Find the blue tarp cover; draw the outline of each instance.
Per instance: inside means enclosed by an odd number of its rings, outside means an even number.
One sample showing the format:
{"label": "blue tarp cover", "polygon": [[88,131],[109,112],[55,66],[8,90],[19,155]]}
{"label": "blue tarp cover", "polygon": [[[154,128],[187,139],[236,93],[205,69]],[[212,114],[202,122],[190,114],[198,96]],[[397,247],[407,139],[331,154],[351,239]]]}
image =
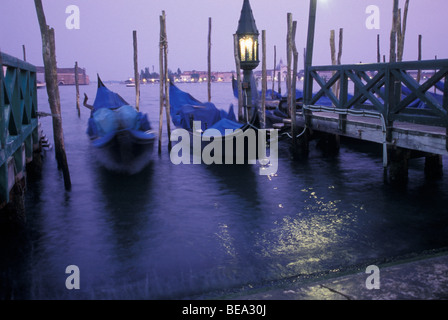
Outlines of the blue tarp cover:
{"label": "blue tarp cover", "polygon": [[129,105],[121,96],[114,92],[110,91],[107,87],[103,86],[99,86],[97,90],[97,92],[93,107],[95,111],[101,108],[116,108],[120,107],[124,105]]}
{"label": "blue tarp cover", "polygon": [[176,127],[192,131],[192,121],[201,121],[201,128],[204,132],[208,128],[212,127],[221,120],[226,119],[227,121],[221,124],[230,124],[230,122],[235,123],[231,126],[233,127],[237,124],[241,128],[241,124],[237,123],[233,109],[233,105],[231,105],[228,112],[217,109],[213,103],[209,102],[200,102],[188,93],[181,90],[173,84],[170,84],[170,108],[171,120]]}
{"label": "blue tarp cover", "polygon": [[146,114],[139,112],[131,106],[119,95],[111,91],[103,85],[99,78],[99,85],[94,103],[92,112],[88,122],[88,127],[87,132],[90,137],[102,137],[106,139],[111,139],[118,130],[137,130],[146,131],[151,129],[150,123]]}

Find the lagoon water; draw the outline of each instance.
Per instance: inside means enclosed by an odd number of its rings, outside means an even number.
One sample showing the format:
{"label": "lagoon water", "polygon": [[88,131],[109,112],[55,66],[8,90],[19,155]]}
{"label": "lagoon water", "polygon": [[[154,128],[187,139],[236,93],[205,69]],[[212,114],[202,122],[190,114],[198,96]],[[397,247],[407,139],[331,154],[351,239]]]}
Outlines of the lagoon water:
{"label": "lagoon water", "polygon": [[[108,171],[98,165],[93,157],[86,131],[89,110],[83,108],[80,119],[75,109],[75,87],[60,87],[65,143],[72,181],[72,191],[64,191],[62,174],[57,168],[53,150],[45,152],[41,176],[29,178],[26,199],[27,224],[21,232],[1,235],[0,296],[5,299],[181,299],[199,297],[206,298],[243,287],[256,287],[287,279],[303,279],[350,270],[363,270],[370,265],[424,252],[446,248],[448,244],[448,219],[446,205],[448,201],[447,161],[444,159],[444,179],[428,182],[423,174],[424,160],[412,160],[409,172],[409,185],[402,189],[383,184],[381,146],[351,141],[344,141],[337,156],[326,156],[313,146],[308,160],[294,161],[290,159],[287,139],[279,144],[279,171],[273,176],[259,176],[257,165],[241,166],[172,165],[168,154],[166,132],[164,126],[162,155],[155,149],[153,162],[138,175],[120,174]],[[159,85],[141,86],[141,111],[148,113],[153,127],[158,128],[159,98]],[[219,108],[227,109],[231,103],[235,104],[230,83],[217,83],[212,86],[213,100]],[[66,267],[74,264],[80,269],[80,290],[66,289]],[[181,87],[203,102],[207,96],[207,84],[182,84]],[[105,85],[122,95],[130,104],[134,104],[136,90],[120,84]],[[49,112],[46,90],[38,90],[39,111]],[[97,84],[81,87],[81,102],[85,91],[93,104]],[[44,132],[52,142],[51,118],[40,118]]]}

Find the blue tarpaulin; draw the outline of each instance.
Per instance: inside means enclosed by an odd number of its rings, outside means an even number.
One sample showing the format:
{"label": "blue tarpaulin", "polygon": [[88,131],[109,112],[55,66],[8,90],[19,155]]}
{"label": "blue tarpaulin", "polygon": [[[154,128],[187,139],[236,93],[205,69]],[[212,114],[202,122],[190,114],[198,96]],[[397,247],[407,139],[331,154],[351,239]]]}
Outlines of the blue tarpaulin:
{"label": "blue tarpaulin", "polygon": [[200,102],[188,93],[181,90],[176,86],[170,82],[170,108],[171,120],[176,127],[192,131],[193,121],[201,121],[201,128],[203,131],[214,126],[216,124],[221,120],[225,119],[229,121],[222,122],[222,124],[229,124],[233,122],[232,127],[236,126],[241,127],[242,125],[236,122],[236,118],[233,109],[233,105],[231,105],[228,112],[218,109],[212,102]]}
{"label": "blue tarpaulin", "polygon": [[89,119],[87,132],[90,137],[107,136],[111,134],[114,135],[119,130],[123,130],[127,129],[132,130],[139,130],[146,131],[151,129],[151,127],[147,115],[137,111],[124,100],[121,96],[105,87],[101,80],[98,77],[98,88],[91,115]]}

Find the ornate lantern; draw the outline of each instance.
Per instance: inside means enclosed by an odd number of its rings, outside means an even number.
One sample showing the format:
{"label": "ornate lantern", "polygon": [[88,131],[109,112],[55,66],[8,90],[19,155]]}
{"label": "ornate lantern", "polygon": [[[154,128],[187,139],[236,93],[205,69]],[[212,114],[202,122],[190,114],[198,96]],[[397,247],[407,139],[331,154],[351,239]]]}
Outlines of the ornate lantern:
{"label": "ornate lantern", "polygon": [[238,41],[238,50],[241,68],[243,71],[243,83],[242,85],[246,95],[246,119],[248,120],[249,115],[252,102],[251,89],[250,85],[252,76],[252,70],[256,68],[259,64],[259,44],[258,39],[259,33],[256,26],[249,0],[244,0],[244,1],[238,26],[236,33]]}

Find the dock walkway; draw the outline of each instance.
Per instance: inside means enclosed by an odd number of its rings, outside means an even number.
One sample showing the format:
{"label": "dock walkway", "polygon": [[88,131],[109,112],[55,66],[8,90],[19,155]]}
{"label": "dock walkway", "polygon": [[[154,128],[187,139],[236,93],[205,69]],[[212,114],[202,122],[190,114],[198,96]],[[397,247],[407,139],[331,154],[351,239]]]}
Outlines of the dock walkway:
{"label": "dock walkway", "polygon": [[229,300],[444,300],[448,299],[448,251],[434,254],[422,255],[412,259],[398,261],[389,264],[379,265],[379,289],[367,289],[366,281],[369,276],[365,271],[361,271],[340,275],[332,275],[319,280],[300,282],[295,279],[289,281],[251,290],[245,290],[222,298]]}

